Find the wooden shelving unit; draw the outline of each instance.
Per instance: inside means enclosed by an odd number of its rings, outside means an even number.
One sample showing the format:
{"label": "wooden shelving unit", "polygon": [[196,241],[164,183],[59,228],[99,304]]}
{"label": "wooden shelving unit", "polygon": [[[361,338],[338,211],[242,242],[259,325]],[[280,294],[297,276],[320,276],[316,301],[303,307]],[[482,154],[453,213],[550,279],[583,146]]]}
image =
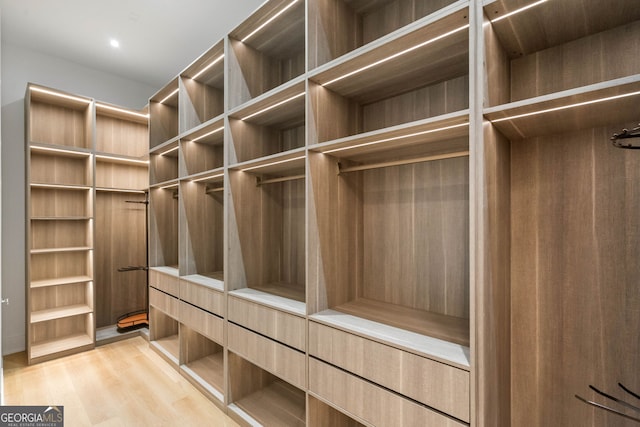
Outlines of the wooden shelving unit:
{"label": "wooden shelving unit", "polygon": [[84,350],[93,347],[95,326],[94,307],[93,257],[94,242],[93,135],[92,122],[94,107],[91,99],[66,94],[30,84],[26,92],[27,198],[29,217],[27,229],[28,252],[26,269],[27,285],[28,340],[27,349],[29,363],[47,360],[74,351]]}
{"label": "wooden shelving unit", "polygon": [[[27,269],[28,287],[28,359],[33,363],[92,348],[95,342],[95,325],[114,324],[116,317],[126,312],[133,301],[143,310],[147,303],[135,298],[131,288],[119,293],[111,285],[111,277],[121,262],[146,264],[144,234],[144,208],[138,222],[130,215],[118,217],[111,202],[116,199],[143,196],[148,184],[147,140],[147,115],[41,86],[29,84],[26,97],[27,137],[27,194],[29,218],[27,227],[28,255]],[[132,245],[118,243],[123,231],[126,237],[138,235],[138,242]],[[144,297],[146,282],[144,274],[137,293]],[[127,259],[136,251],[143,257],[137,260]],[[118,227],[112,227],[114,219]]]}
{"label": "wooden shelving unit", "polygon": [[[640,389],[638,349],[630,326],[640,320],[625,298],[634,297],[639,271],[628,262],[636,253],[634,216],[640,189],[636,152],[611,148],[609,136],[639,123],[640,63],[631,53],[639,45],[640,13],[631,0],[612,6],[593,1],[459,0],[269,0],[151,98],[150,159],[153,287],[161,293],[154,309],[159,331],[153,345],[165,346],[181,372],[242,425],[319,425],[539,426],[551,418],[563,425],[628,425],[616,415],[597,411],[572,397],[592,385],[614,384],[619,377]],[[199,350],[186,360],[189,345]],[[69,242],[67,248],[83,247],[83,242]]]}

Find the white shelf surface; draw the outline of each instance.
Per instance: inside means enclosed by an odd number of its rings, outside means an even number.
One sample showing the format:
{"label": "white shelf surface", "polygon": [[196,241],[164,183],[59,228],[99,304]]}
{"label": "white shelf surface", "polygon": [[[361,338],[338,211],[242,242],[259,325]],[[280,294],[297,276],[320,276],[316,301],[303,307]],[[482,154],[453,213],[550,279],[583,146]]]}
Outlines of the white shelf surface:
{"label": "white shelf surface", "polygon": [[302,316],[306,316],[306,304],[302,302],[264,292],[250,288],[244,288],[242,289],[236,290],[229,292],[229,295],[235,296],[244,299],[297,315]]}

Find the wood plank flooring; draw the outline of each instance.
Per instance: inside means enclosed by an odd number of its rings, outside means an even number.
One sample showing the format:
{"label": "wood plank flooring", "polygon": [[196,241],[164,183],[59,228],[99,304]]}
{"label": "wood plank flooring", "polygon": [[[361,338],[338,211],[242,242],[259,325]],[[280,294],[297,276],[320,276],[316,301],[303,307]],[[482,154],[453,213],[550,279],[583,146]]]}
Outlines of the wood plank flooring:
{"label": "wood plank flooring", "polygon": [[148,343],[141,336],[103,346],[87,352],[27,367],[25,353],[4,357],[4,405],[64,405],[66,426],[170,426],[181,425],[238,426],[235,422],[226,416],[221,410],[208,400],[177,372],[149,348]]}

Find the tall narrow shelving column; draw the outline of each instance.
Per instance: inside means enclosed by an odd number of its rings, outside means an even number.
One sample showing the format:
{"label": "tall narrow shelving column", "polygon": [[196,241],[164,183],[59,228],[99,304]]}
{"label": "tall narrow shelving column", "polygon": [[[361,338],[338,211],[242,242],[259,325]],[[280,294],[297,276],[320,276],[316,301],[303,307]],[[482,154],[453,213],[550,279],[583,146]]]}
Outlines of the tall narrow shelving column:
{"label": "tall narrow shelving column", "polygon": [[93,154],[94,138],[93,125],[94,107],[91,99],[74,96],[29,84],[25,98],[27,127],[27,208],[28,216],[27,238],[29,253],[26,268],[27,285],[28,356],[29,364],[92,348],[95,340],[93,256],[94,240]]}

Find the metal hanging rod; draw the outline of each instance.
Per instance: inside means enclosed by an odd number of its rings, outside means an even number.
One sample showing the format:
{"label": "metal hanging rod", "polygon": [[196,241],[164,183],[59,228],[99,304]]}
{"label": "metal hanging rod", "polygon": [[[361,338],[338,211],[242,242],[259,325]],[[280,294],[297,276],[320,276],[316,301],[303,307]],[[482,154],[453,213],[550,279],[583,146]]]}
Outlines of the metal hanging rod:
{"label": "metal hanging rod", "polygon": [[301,175],[297,175],[277,178],[267,179],[260,179],[258,176],[256,186],[261,186],[263,185],[276,183],[289,181],[302,179],[306,178],[304,174],[299,174]]}
{"label": "metal hanging rod", "polygon": [[373,169],[389,167],[395,166],[433,161],[454,158],[469,156],[469,150],[465,151],[435,155],[417,157],[408,159],[385,162],[354,166],[342,167],[343,166],[338,162],[339,167],[338,174]]}
{"label": "metal hanging rod", "polygon": [[[640,418],[629,415],[619,410],[600,403],[595,402],[584,398],[576,394],[575,397],[579,400],[587,404],[606,411],[620,416],[627,419],[640,423]],[[598,394],[624,407],[640,413],[640,407],[631,404],[623,400],[602,391],[590,384],[589,388]],[[640,400],[640,395],[632,391],[619,382],[618,386],[627,393]]]}

